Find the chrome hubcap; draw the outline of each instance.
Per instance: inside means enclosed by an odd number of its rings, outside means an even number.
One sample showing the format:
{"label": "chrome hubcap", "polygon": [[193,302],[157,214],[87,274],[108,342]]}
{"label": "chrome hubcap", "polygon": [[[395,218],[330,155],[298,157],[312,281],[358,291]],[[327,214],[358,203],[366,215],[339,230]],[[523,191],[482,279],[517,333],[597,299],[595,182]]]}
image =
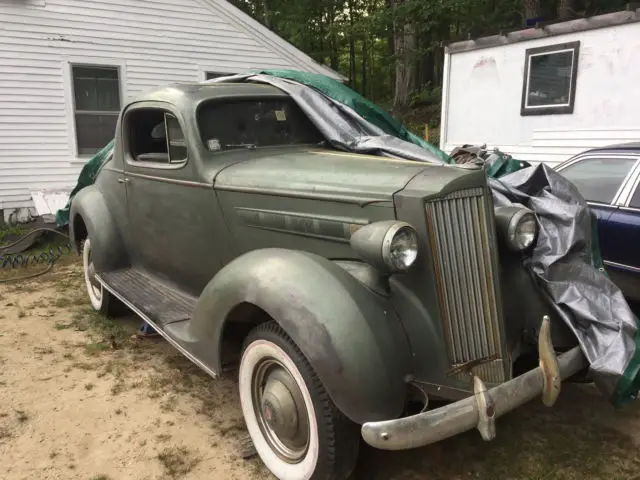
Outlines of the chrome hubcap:
{"label": "chrome hubcap", "polygon": [[252,393],[253,406],[262,432],[273,451],[283,460],[289,463],[297,463],[304,457],[309,445],[309,429],[308,414],[302,393],[295,380],[286,368],[278,361],[274,359],[266,359],[256,367],[253,378]]}

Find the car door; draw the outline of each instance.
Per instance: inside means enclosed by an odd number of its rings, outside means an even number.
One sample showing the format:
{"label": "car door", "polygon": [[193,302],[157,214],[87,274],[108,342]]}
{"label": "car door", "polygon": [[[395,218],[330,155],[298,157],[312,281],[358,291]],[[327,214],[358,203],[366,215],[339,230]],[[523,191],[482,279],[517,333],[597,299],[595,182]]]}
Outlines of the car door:
{"label": "car door", "polygon": [[123,142],[128,213],[132,239],[132,257],[135,267],[143,269],[178,286],[190,294],[197,295],[220,267],[220,249],[217,244],[216,225],[221,224],[219,208],[211,184],[199,180],[195,163],[191,160],[183,132],[183,123],[176,112],[165,104],[152,102],[134,105],[125,116]]}
{"label": "car door", "polygon": [[613,212],[608,222],[612,238],[613,250],[610,256],[606,261],[607,269],[613,273],[612,277],[627,296],[640,302],[640,167],[631,180],[632,185],[626,198],[622,199],[620,207]]}
{"label": "car door", "polygon": [[573,183],[588,203],[597,218],[600,247],[603,260],[610,262],[619,257],[620,252],[617,251],[619,243],[617,236],[619,232],[619,227],[612,227],[611,220],[613,214],[619,207],[617,203],[637,164],[637,158],[630,155],[626,156],[614,154],[589,154],[579,157],[557,170]]}

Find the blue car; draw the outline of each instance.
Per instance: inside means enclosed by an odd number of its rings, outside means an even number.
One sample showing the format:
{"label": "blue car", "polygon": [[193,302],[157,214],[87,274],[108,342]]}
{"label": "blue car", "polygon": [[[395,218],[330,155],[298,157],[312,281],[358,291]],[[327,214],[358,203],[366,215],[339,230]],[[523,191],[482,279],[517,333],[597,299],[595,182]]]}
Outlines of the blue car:
{"label": "blue car", "polygon": [[581,153],[558,165],[556,169],[576,186],[597,217],[600,246],[603,260],[610,278],[616,283],[626,297],[631,300],[640,302],[640,142],[636,142],[591,149]]}

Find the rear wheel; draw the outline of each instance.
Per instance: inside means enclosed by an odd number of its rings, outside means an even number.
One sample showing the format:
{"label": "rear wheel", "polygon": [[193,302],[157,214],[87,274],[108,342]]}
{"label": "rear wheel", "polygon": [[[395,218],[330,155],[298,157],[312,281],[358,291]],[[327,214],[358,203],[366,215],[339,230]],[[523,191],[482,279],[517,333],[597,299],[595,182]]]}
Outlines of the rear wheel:
{"label": "rear wheel", "polygon": [[107,291],[97,279],[92,256],[92,244],[88,237],[83,243],[82,250],[83,266],[85,282],[90,302],[94,310],[104,315],[112,317],[122,314],[125,308],[123,304],[108,291]]}
{"label": "rear wheel", "polygon": [[239,370],[239,389],[242,408],[247,428],[257,452],[266,467],[280,480],[345,480],[352,472],[357,459],[359,443],[359,428],[338,411],[309,363],[292,340],[276,322],[271,321],[255,328],[246,338]]}

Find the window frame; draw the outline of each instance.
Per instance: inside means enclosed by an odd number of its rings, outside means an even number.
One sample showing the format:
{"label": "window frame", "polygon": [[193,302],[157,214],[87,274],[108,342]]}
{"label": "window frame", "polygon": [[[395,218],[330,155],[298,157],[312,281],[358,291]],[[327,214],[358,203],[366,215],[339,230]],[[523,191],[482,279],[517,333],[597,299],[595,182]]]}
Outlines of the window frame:
{"label": "window frame", "polygon": [[[189,144],[184,126],[185,122],[183,118],[171,104],[163,102],[150,101],[146,101],[130,105],[124,112],[120,128],[120,133],[122,141],[124,162],[128,165],[133,167],[146,168],[157,170],[178,170],[183,168],[189,163]],[[172,162],[169,156],[169,162],[145,161],[135,160],[131,154],[131,146],[130,131],[128,127],[131,121],[131,114],[137,110],[146,110],[148,109],[162,110],[165,121],[165,135],[167,132],[166,119],[166,115],[169,114],[176,118],[179,124],[185,138],[185,145],[187,152],[185,159],[178,161]],[[169,150],[168,138],[166,138],[167,152],[169,155]]]}
{"label": "window frame", "polygon": [[639,159],[634,169],[633,175],[627,180],[628,186],[626,194],[622,200],[621,198],[621,202],[620,208],[627,211],[636,212],[640,212],[640,207],[631,206],[631,202],[636,192],[640,192],[640,152],[635,156]]}
{"label": "window frame", "polygon": [[[76,157],[82,158],[91,157],[97,153],[100,149],[92,153],[80,153],[76,114],[80,113],[85,114],[89,114],[112,115],[118,117],[122,109],[123,101],[123,94],[121,69],[120,65],[90,63],[84,62],[69,62],[69,86],[71,90],[72,111],[70,113],[73,124],[73,134]],[[119,104],[118,109],[113,111],[101,110],[77,110],[76,101],[76,95],[74,81],[74,67],[84,68],[105,69],[112,69],[116,70],[117,77],[118,95]],[[117,129],[117,117],[116,119],[116,128],[114,128],[114,136]]]}
{"label": "window frame", "polygon": [[[580,49],[580,41],[569,42],[526,49],[525,53],[524,72],[522,85],[521,106],[520,112],[521,116],[543,115],[566,114],[572,114],[574,110],[576,92],[578,68]],[[531,58],[537,56],[563,52],[569,50],[573,51],[569,97],[569,104],[557,105],[527,106],[528,92],[529,91]]]}
{"label": "window frame", "polygon": [[[199,143],[199,147],[209,155],[223,155],[242,149],[230,149],[210,150],[202,138],[203,137],[199,119],[200,111],[205,105],[212,104],[233,103],[231,102],[242,101],[281,100],[293,100],[289,95],[275,95],[253,94],[239,95],[241,96],[227,97],[209,98],[199,103],[196,108],[194,115],[194,126],[197,139]],[[254,151],[264,149],[276,149],[286,147],[287,145],[264,145],[262,146],[256,146]],[[301,109],[302,112],[314,126],[322,136],[322,133],[309,117],[303,109]],[[297,147],[302,146],[311,146],[316,145],[313,143],[307,143],[303,144],[294,144],[288,145]],[[295,100],[293,103],[296,105]]]}
{"label": "window frame", "polygon": [[585,199],[587,204],[595,206],[617,208],[623,207],[629,202],[631,186],[640,172],[640,155],[628,152],[597,152],[580,154],[558,167],[557,170],[560,174],[566,169],[578,163],[581,163],[587,160],[600,159],[608,159],[615,158],[630,159],[636,161],[624,178],[610,203],[603,203]]}
{"label": "window frame", "polygon": [[207,78],[207,74],[213,74],[223,76],[235,75],[237,73],[232,73],[227,71],[223,68],[218,68],[214,66],[198,65],[198,70],[197,77],[199,82],[203,82],[210,81]]}
{"label": "window frame", "polygon": [[81,56],[63,56],[63,81],[65,92],[66,120],[68,128],[68,142],[71,159],[71,164],[80,164],[84,165],[88,159],[92,158],[95,154],[78,153],[77,130],[75,116],[75,93],[73,85],[73,66],[92,67],[97,67],[118,68],[118,74],[120,107],[120,113],[125,104],[126,94],[126,63],[120,59],[110,58],[100,58]]}

